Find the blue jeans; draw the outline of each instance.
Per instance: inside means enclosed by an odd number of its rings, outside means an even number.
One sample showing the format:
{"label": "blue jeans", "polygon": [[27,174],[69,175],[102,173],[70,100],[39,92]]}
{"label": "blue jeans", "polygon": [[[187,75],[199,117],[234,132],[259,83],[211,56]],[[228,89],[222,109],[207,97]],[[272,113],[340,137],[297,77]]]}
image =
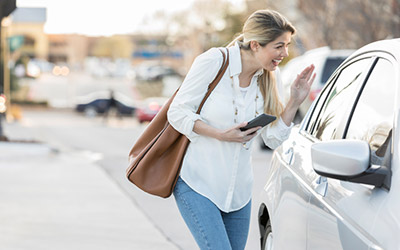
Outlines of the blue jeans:
{"label": "blue jeans", "polygon": [[212,202],[207,198],[199,194],[192,189],[179,177],[173,193],[178,207],[183,218],[201,250],[243,250],[245,247],[249,230],[251,207],[251,201],[246,206],[239,210],[228,213],[223,212]]}

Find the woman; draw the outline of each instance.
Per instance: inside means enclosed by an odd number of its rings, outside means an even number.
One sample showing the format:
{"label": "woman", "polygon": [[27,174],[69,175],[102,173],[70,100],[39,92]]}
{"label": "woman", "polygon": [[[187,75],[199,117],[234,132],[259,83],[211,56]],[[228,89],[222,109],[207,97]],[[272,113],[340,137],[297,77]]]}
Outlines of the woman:
{"label": "woman", "polygon": [[[223,58],[218,48],[212,48],[196,58],[168,112],[169,122],[174,128],[189,138],[190,142],[183,162],[180,176],[173,193],[180,212],[196,241],[201,249],[245,249],[249,228],[253,178],[251,164],[250,148],[254,137],[260,134],[267,145],[274,149],[288,137],[296,111],[307,95],[315,77],[313,64],[298,75],[291,87],[291,94],[288,102],[284,108],[280,100],[278,90],[279,75],[278,66],[282,59],[288,56],[288,47],[295,29],[280,13],[269,10],[261,10],[252,14],[244,24],[243,33],[228,46],[229,54],[229,66],[224,75],[203,106],[200,115],[196,114],[197,108],[205,94],[209,83],[214,79],[223,62]],[[263,128],[257,127],[242,132],[240,128],[245,126],[247,122],[261,113],[272,114],[278,118],[275,122]]]}

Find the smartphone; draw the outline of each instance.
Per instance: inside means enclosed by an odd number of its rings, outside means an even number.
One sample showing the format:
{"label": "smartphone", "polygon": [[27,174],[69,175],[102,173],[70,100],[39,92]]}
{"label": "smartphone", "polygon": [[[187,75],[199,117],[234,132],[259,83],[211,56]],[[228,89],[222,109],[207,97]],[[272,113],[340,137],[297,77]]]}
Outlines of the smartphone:
{"label": "smartphone", "polygon": [[274,121],[276,118],[277,117],[270,115],[266,114],[262,114],[260,115],[248,122],[248,124],[244,127],[240,128],[241,131],[244,131],[251,128],[260,126],[263,127]]}

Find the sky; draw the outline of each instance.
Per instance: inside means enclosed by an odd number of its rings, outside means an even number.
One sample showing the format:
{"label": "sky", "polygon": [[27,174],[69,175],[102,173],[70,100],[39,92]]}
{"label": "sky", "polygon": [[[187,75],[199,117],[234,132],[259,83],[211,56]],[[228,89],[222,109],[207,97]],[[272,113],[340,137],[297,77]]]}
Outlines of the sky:
{"label": "sky", "polygon": [[[135,32],[143,30],[142,21],[145,17],[151,18],[156,11],[163,10],[169,13],[175,12],[190,8],[194,0],[17,0],[17,7],[46,7],[47,11],[47,20],[44,29],[45,32],[54,34],[59,33],[74,33],[83,34],[91,36],[109,36],[115,34],[123,34]],[[146,29],[156,29],[156,27],[152,27],[146,26]],[[241,1],[239,0],[229,0],[233,3]]]}
{"label": "sky", "polygon": [[144,17],[151,16],[158,10],[164,10],[171,12],[189,8],[194,0],[100,0],[17,0],[17,7],[46,7],[47,11],[47,21],[43,30],[47,33],[77,33],[91,36],[121,34],[128,33],[140,30],[140,25]]}

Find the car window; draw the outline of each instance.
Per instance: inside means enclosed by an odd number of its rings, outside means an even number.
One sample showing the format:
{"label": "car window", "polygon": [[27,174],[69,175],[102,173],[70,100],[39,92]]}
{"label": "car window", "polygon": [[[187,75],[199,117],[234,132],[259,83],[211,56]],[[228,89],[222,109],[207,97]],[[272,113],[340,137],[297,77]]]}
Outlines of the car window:
{"label": "car window", "polygon": [[396,91],[395,70],[391,62],[385,59],[380,58],[377,63],[368,79],[360,97],[350,122],[346,136],[347,139],[358,139],[367,141],[370,145],[371,151],[379,156],[383,156],[386,150],[382,148],[388,144],[386,142],[393,127],[395,95]]}
{"label": "car window", "polygon": [[363,58],[348,65],[339,72],[337,77],[333,80],[333,84],[328,91],[324,91],[326,95],[324,99],[320,98],[319,102],[323,102],[319,111],[313,125],[311,127],[311,134],[318,139],[323,141],[333,139],[337,136],[337,129],[344,115],[348,110],[348,108],[356,97],[355,93],[362,74],[366,69],[370,62],[369,58]]}
{"label": "car window", "polygon": [[323,71],[321,77],[321,82],[325,84],[331,75],[336,69],[345,59],[345,57],[338,57],[334,58],[327,58],[326,62],[325,62]]}
{"label": "car window", "polygon": [[320,96],[315,105],[316,105],[311,114],[311,118],[310,118],[308,123],[306,129],[309,134],[312,134],[312,132],[314,129],[319,113],[320,110],[323,105],[325,100],[326,100],[326,96],[330,93],[330,85],[332,85],[332,83],[336,81],[338,73],[337,75],[333,76],[331,82],[320,92]]}

